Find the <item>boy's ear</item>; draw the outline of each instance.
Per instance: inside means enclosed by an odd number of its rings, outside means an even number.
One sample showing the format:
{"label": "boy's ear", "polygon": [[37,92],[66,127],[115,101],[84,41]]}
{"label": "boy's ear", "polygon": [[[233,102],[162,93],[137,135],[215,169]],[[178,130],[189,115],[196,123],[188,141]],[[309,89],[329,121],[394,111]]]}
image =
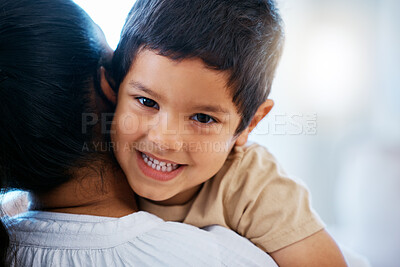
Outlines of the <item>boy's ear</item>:
{"label": "boy's ear", "polygon": [[248,138],[248,136],[251,132],[266,115],[270,112],[274,105],[274,104],[273,100],[269,99],[267,99],[264,103],[260,105],[256,112],[256,113],[253,118],[249,125],[237,138],[234,144],[239,146],[243,145],[247,142]]}
{"label": "boy's ear", "polygon": [[111,85],[112,83],[113,85],[113,81],[110,80],[109,76],[108,76],[104,67],[100,67],[100,76],[101,74],[100,81],[100,86],[102,91],[104,95],[107,99],[109,101],[113,104],[116,105],[117,100],[117,96]]}

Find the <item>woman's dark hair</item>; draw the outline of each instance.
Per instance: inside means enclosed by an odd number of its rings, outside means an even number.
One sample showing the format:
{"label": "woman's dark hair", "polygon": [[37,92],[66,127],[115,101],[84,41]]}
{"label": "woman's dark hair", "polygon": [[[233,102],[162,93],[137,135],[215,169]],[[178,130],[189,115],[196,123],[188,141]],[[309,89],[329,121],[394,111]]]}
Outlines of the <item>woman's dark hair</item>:
{"label": "woman's dark hair", "polygon": [[284,37],[282,21],[274,0],[137,0],[130,12],[122,31],[120,42],[114,54],[113,63],[114,78],[116,83],[116,89],[122,83],[132,64],[138,51],[143,48],[153,50],[176,61],[187,58],[200,58],[211,69],[226,71],[230,74],[228,85],[231,89],[232,99],[242,119],[236,131],[237,135],[248,126],[259,106],[266,100],[271,88],[276,69],[282,52]]}
{"label": "woman's dark hair", "polygon": [[[93,152],[83,149],[84,144],[90,142],[93,138],[91,128],[83,129],[82,114],[95,112],[92,97],[101,58],[105,50],[100,41],[97,27],[85,12],[70,0],[1,0],[0,5],[0,164],[0,194],[10,189],[18,189],[41,193],[51,190],[72,178],[70,170],[88,161]],[[9,240],[3,224],[0,224],[1,264],[5,264],[5,255]]]}

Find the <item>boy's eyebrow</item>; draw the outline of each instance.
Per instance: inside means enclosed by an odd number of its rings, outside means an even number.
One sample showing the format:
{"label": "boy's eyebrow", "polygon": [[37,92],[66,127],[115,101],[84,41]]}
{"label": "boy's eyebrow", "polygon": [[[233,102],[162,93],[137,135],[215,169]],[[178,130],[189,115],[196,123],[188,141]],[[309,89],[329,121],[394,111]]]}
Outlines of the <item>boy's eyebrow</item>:
{"label": "boy's eyebrow", "polygon": [[230,112],[222,107],[223,106],[218,105],[214,106],[210,105],[197,105],[192,107],[194,108],[194,109],[208,112],[217,113],[228,113]]}
{"label": "boy's eyebrow", "polygon": [[162,99],[162,96],[148,88],[144,85],[139,82],[135,81],[131,81],[130,80],[129,85],[134,88],[142,91],[152,96],[157,99]]}

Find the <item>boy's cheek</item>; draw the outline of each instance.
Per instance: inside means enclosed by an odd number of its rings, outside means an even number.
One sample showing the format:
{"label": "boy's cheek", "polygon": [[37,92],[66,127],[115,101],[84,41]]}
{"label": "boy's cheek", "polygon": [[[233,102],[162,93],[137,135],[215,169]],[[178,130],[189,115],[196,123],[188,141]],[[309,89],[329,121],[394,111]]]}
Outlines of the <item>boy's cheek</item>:
{"label": "boy's cheek", "polygon": [[116,133],[125,134],[129,134],[129,135],[137,133],[139,131],[140,119],[139,117],[134,114],[128,113],[123,114],[121,115],[117,113],[114,115],[113,125],[115,128]]}
{"label": "boy's cheek", "polygon": [[185,147],[189,152],[194,159],[195,157],[200,164],[200,162],[204,163],[213,165],[216,164],[223,163],[226,159],[232,147],[232,146],[224,142],[217,142],[197,142],[185,143]]}

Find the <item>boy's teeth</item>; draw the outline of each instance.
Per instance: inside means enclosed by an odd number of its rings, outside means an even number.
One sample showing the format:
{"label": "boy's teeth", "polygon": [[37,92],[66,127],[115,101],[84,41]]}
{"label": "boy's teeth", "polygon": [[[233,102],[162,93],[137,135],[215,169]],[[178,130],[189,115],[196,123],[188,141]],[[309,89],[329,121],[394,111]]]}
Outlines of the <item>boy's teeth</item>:
{"label": "boy's teeth", "polygon": [[180,166],[177,164],[173,164],[160,161],[156,159],[154,159],[144,153],[142,153],[142,157],[145,163],[150,167],[158,171],[166,172],[170,172],[178,168]]}

